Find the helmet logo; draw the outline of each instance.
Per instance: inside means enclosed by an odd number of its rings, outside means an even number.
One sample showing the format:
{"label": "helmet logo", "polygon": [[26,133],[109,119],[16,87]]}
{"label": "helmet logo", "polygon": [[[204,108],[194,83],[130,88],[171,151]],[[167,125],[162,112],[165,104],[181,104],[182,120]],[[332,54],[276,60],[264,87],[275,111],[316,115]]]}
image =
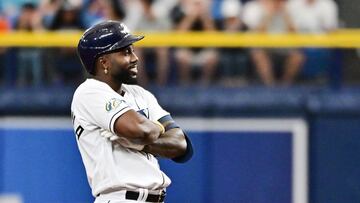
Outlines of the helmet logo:
{"label": "helmet logo", "polygon": [[126,35],[129,35],[130,31],[129,29],[125,24],[121,23],[121,25],[123,28],[120,32]]}

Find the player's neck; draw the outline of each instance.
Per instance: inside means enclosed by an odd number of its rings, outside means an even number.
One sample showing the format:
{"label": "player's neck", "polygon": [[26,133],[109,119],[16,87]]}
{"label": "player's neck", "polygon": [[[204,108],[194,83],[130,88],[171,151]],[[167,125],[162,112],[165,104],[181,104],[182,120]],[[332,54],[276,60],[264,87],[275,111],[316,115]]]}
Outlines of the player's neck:
{"label": "player's neck", "polygon": [[120,83],[117,81],[111,80],[111,78],[107,77],[95,76],[94,79],[101,81],[109,85],[113,90],[117,92],[121,87],[122,83]]}
{"label": "player's neck", "polygon": [[110,82],[106,82],[113,90],[117,92],[118,90],[119,92],[119,88],[120,89],[122,84],[120,83],[118,83],[114,81],[108,81]]}

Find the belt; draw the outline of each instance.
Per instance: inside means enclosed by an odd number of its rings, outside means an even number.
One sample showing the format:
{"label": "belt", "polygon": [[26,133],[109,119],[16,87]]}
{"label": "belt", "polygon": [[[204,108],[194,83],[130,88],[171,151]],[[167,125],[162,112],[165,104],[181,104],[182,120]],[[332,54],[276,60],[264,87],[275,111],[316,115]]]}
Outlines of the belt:
{"label": "belt", "polygon": [[[148,195],[145,201],[148,202],[155,202],[159,203],[164,201],[166,194],[166,192],[164,191],[162,191],[161,194],[157,195],[153,194],[148,194]],[[140,194],[139,192],[131,191],[126,191],[125,196],[126,199],[133,200],[138,200]]]}

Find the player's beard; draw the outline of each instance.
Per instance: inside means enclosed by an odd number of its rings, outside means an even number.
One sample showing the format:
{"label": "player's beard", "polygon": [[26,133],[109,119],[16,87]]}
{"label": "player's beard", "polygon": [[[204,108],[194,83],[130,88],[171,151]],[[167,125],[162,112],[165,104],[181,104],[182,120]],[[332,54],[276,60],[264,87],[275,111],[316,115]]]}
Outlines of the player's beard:
{"label": "player's beard", "polygon": [[137,78],[131,77],[130,72],[128,71],[122,71],[120,72],[116,75],[115,76],[116,79],[120,82],[124,84],[137,84]]}
{"label": "player's beard", "polygon": [[[115,74],[114,77],[115,79],[121,83],[126,84],[137,84],[137,77],[132,77],[131,73],[129,69],[130,68],[125,68],[117,67],[120,71]],[[113,62],[112,66],[120,66],[120,65]]]}

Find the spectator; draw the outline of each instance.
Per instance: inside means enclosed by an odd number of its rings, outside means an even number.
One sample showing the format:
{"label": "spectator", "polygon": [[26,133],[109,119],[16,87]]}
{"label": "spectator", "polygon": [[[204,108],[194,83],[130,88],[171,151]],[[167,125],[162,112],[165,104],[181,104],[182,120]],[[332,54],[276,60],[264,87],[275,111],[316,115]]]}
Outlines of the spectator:
{"label": "spectator", "polygon": [[61,7],[63,0],[42,0],[40,6],[39,10],[41,14],[42,20],[42,22],[45,28],[49,29],[53,21],[56,14]]}
{"label": "spectator", "polygon": [[107,4],[107,7],[106,18],[112,20],[123,21],[126,15],[126,14],[123,1],[115,0],[109,0]]}
{"label": "spectator", "polygon": [[5,32],[9,30],[10,29],[10,25],[8,20],[6,16],[0,11],[0,32]]}
{"label": "spectator", "polygon": [[[56,48],[47,54],[47,58],[48,66],[52,68],[50,72],[51,82],[56,85],[76,85],[82,81],[84,75],[80,74],[83,72],[82,67],[77,57],[76,48]],[[55,31],[64,31],[68,32],[75,31],[84,30],[85,28],[81,22],[80,11],[81,4],[70,3],[68,2],[62,3],[61,8],[57,12],[54,17],[54,19],[50,26],[50,30]]]}
{"label": "spectator", "polygon": [[[230,86],[237,86],[248,82],[246,77],[248,64],[247,65],[248,57],[247,50],[242,48],[222,48],[220,52],[219,66],[221,73],[221,83]],[[241,13],[242,5],[239,0],[222,0],[220,11],[221,9],[222,19],[223,31],[230,33],[243,31],[246,29],[241,20]]]}
{"label": "spectator", "polygon": [[[336,3],[332,0],[291,0],[289,3],[290,14],[294,20],[295,27],[299,32],[304,33],[316,34],[330,32],[334,30],[338,27],[338,9]],[[303,51],[306,58],[301,73],[301,79],[308,83],[338,82],[340,81],[330,81],[330,79],[338,79],[339,77],[333,75],[341,71],[341,66],[333,66],[337,63],[332,63],[334,60],[334,49],[312,47],[310,48],[304,48]]]}
{"label": "spectator", "polygon": [[[51,27],[54,21],[56,15],[59,11],[64,1],[65,0],[41,0],[39,8],[39,12],[41,17],[41,21],[45,29],[51,29]],[[43,61],[43,73],[44,79],[43,81],[47,83],[54,83],[55,78],[56,78],[55,74],[56,74],[54,58],[53,57],[54,53],[53,49],[49,48],[47,48],[46,47],[46,51],[43,51],[42,55]],[[44,48],[40,50],[44,50],[45,50]]]}
{"label": "spectator", "polygon": [[53,20],[50,26],[50,30],[66,30],[75,31],[82,30],[85,28],[82,23],[81,21],[80,12],[80,5],[76,5],[66,2],[62,4],[60,8],[55,15]]}
{"label": "spectator", "polygon": [[[114,15],[117,13],[113,12],[112,13],[113,9],[111,8],[116,8],[114,7],[119,5],[117,4],[112,4],[120,1],[112,0],[89,0],[85,5],[85,9],[83,10],[83,14],[82,14],[85,27],[90,27],[95,24],[108,19],[113,19],[116,17],[112,15]],[[117,8],[113,10],[118,10],[119,7],[115,7]],[[123,18],[123,16],[120,17]],[[124,14],[119,14],[122,15]]]}
{"label": "spectator", "polygon": [[338,9],[336,3],[332,0],[290,0],[289,5],[289,12],[294,22],[294,24],[298,32],[305,33],[323,33],[335,30],[338,26]]}
{"label": "spectator", "polygon": [[[299,72],[304,60],[304,55],[299,49],[267,49],[259,48],[251,50],[251,56],[257,72],[259,74],[260,78],[265,85],[273,85],[277,83],[277,78],[280,77],[280,84],[289,85],[293,83]],[[289,14],[287,3],[285,0],[256,0],[245,3],[243,18],[245,24],[249,27],[251,31],[269,33],[287,33],[296,32],[294,25],[293,20]],[[282,70],[277,67],[282,67]]]}
{"label": "spectator", "polygon": [[[40,49],[34,48],[20,48],[17,53],[17,63],[18,61],[17,70],[17,86],[24,86],[28,85],[39,86],[42,84],[42,72],[43,72],[42,68],[41,57],[42,53]],[[41,21],[41,17],[36,5],[32,3],[26,3],[22,5],[20,13],[16,18],[14,28],[17,30],[30,32],[42,30],[43,28]],[[29,76],[29,75],[31,75],[31,80]],[[28,72],[30,69],[30,73]]]}
{"label": "spectator", "polygon": [[[9,81],[7,68],[5,63],[6,53],[6,48],[4,48],[0,47],[0,86],[5,83],[8,83]],[[7,32],[10,28],[10,24],[6,16],[0,11],[0,33],[3,32]]]}
{"label": "spectator", "polygon": [[82,20],[84,23],[85,27],[90,27],[95,24],[106,19],[105,14],[106,16],[106,12],[107,6],[106,4],[107,2],[103,0],[88,0],[84,7],[85,8],[82,15],[83,19]]}
{"label": "spectator", "polygon": [[[139,83],[143,85],[147,84],[149,79],[153,79],[157,85],[164,85],[168,82],[169,68],[169,47],[145,48],[140,48],[139,46],[136,50],[138,56],[144,59],[139,65],[138,72],[139,70]],[[138,14],[141,16],[136,22],[132,21],[134,24],[129,24],[129,26],[135,28],[133,29],[137,31],[154,32],[160,32],[169,31],[171,28],[171,22],[167,16],[159,15],[160,11],[157,11],[159,7],[155,7],[157,0],[140,0],[138,5],[140,6]],[[135,0],[130,2],[136,2]],[[157,60],[153,60],[154,57]]]}
{"label": "spectator", "polygon": [[[213,79],[214,73],[215,73],[218,60],[218,52],[213,48],[179,48],[175,50],[175,59],[177,63],[179,76],[180,84],[184,85],[192,83],[193,71],[193,67],[195,71],[197,69],[200,74],[201,79],[200,80],[203,85],[208,85]],[[178,5],[176,5],[172,12],[172,17],[176,31],[215,31],[215,25],[210,13],[210,7],[211,1],[201,0],[181,0]]]}

